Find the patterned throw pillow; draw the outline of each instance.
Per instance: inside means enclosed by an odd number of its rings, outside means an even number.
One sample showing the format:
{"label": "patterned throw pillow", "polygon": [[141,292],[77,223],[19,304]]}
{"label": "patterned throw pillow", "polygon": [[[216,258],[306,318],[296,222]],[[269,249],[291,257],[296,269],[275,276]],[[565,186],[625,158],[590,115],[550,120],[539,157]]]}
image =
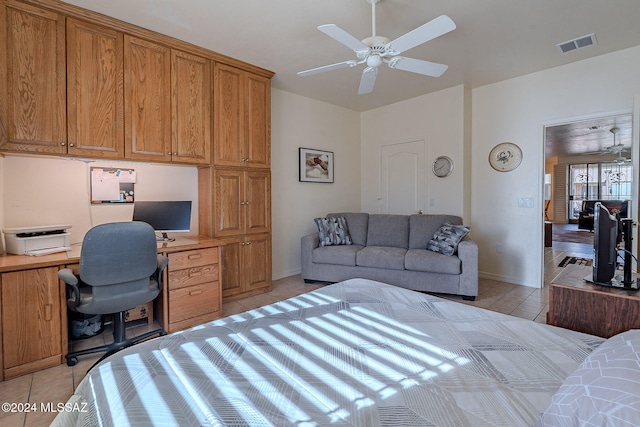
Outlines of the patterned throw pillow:
{"label": "patterned throw pillow", "polygon": [[349,233],[345,217],[338,216],[340,217],[316,218],[314,220],[318,228],[319,242],[320,246],[343,245],[352,245],[352,240]]}
{"label": "patterned throw pillow", "polygon": [[428,243],[426,249],[446,255],[452,255],[456,253],[459,242],[469,233],[470,229],[468,226],[460,225],[453,225],[449,223],[444,223],[434,235]]}

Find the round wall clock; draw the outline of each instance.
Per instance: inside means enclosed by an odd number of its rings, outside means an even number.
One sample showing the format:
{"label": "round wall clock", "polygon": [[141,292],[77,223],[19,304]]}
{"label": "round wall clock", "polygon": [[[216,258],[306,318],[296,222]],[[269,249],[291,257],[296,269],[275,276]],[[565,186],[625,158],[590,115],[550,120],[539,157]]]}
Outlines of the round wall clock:
{"label": "round wall clock", "polygon": [[520,147],[513,143],[505,142],[497,145],[490,151],[489,158],[489,163],[495,170],[503,172],[514,170],[520,165],[523,156]]}
{"label": "round wall clock", "polygon": [[435,175],[440,178],[449,176],[453,170],[453,163],[452,159],[446,156],[438,156],[434,161],[432,165],[432,170]]}

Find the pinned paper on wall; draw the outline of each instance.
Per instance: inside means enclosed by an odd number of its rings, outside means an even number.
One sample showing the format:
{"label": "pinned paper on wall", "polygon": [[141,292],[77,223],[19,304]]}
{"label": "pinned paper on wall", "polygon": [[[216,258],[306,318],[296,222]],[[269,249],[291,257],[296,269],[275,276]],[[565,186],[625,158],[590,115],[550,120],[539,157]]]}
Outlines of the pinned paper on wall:
{"label": "pinned paper on wall", "polygon": [[92,167],[90,171],[91,179],[91,203],[97,204],[102,203],[134,203],[134,186],[137,177],[134,169],[106,168]]}

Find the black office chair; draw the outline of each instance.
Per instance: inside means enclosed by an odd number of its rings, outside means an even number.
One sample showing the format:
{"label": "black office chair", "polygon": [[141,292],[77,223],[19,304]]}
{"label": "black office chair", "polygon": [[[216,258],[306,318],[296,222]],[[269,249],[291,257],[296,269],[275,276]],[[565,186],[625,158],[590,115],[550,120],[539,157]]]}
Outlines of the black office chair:
{"label": "black office chair", "polygon": [[79,276],[75,275],[71,269],[61,269],[57,276],[67,284],[67,301],[69,309],[85,314],[93,315],[102,314],[113,314],[113,330],[114,342],[107,345],[68,353],[66,357],[68,367],[77,364],[77,356],[104,351],[106,352],[96,363],[118,351],[157,334],[166,335],[164,329],[158,329],[127,339],[125,331],[125,311],[154,300],[162,291],[162,273],[168,263],[168,258],[157,254],[157,246],[155,232],[149,224],[142,222],[115,222],[96,226],[90,229],[84,237],[81,251]]}

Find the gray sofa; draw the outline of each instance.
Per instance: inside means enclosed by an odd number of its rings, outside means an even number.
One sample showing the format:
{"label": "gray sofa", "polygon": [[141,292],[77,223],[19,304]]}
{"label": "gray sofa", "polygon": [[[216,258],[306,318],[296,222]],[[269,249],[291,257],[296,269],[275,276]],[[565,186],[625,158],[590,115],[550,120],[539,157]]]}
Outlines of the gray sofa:
{"label": "gray sofa", "polygon": [[461,217],[450,215],[399,215],[356,213],[331,213],[326,217],[336,217],[341,216],[345,218],[353,244],[349,245],[319,246],[318,232],[301,237],[302,276],[305,282],[337,282],[353,278],[363,278],[380,281],[414,290],[459,295],[468,300],[474,300],[478,293],[478,247],[468,235],[459,243],[457,253],[451,256],[438,253],[426,249],[428,243],[440,226],[446,222],[456,225],[462,225]]}

